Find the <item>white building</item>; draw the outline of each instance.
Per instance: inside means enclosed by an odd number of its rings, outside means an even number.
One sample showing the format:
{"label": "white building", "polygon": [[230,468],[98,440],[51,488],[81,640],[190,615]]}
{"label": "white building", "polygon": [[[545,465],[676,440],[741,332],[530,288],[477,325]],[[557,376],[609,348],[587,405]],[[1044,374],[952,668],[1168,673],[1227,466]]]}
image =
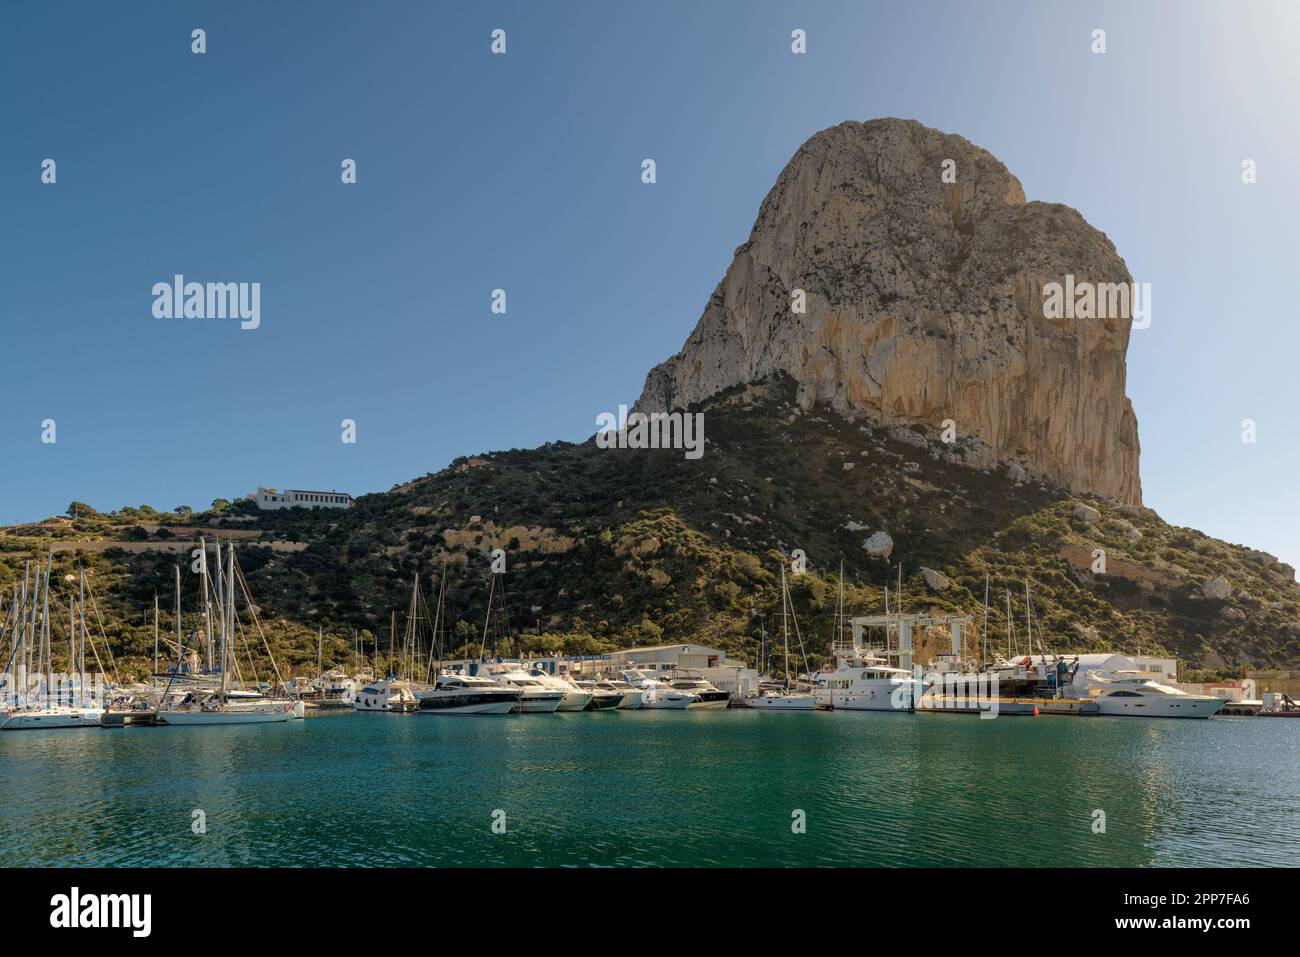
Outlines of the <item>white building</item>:
{"label": "white building", "polygon": [[282,490],[259,486],[253,498],[260,509],[267,510],[301,507],[310,508],[350,508],[354,501],[349,494],[336,491]]}
{"label": "white building", "polygon": [[1156,682],[1173,684],[1177,682],[1177,659],[1141,656],[1130,656],[1137,670],[1151,676]]}

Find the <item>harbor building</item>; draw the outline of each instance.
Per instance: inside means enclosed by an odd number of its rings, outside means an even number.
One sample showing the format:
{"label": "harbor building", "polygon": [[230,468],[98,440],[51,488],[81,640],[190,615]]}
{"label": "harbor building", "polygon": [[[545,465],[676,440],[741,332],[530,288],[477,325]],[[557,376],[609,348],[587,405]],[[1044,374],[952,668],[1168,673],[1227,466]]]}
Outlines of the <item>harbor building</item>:
{"label": "harbor building", "polygon": [[335,490],[327,491],[280,489],[265,487],[258,487],[253,497],[259,509],[270,510],[301,507],[308,508],[350,508],[355,502],[350,494]]}

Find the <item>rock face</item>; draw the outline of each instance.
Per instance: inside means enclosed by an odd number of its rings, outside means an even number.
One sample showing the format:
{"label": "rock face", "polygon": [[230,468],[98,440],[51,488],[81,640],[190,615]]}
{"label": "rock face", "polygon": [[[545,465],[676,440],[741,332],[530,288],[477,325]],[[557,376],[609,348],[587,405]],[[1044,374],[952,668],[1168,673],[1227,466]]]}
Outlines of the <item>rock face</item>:
{"label": "rock face", "polygon": [[[1020,183],[993,156],[963,139],[902,119],[844,123],[816,134],[797,151],[766,198],[748,240],[736,255],[680,353],[650,371],[636,409],[644,412],[684,408],[730,387],[786,373],[798,383],[799,405],[808,410],[816,402],[881,425],[920,426],[932,437],[951,418],[959,435],[982,448],[981,462],[1019,463],[1033,477],[1079,493],[1092,493],[1133,505],[1141,500],[1136,419],[1125,393],[1125,358],[1130,328],[1128,318],[1045,318],[1043,289],[1046,283],[1128,283],[1132,280],[1110,241],[1068,206],[1026,201]],[[943,182],[945,160],[955,161],[955,182]],[[807,307],[798,312],[800,289]]]}

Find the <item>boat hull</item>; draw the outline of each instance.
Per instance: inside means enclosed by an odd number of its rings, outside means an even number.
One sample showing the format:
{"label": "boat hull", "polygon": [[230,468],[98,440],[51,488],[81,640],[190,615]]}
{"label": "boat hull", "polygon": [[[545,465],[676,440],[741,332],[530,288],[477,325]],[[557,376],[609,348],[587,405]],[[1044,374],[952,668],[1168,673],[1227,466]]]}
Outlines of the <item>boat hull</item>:
{"label": "boat hull", "polygon": [[65,728],[96,727],[101,725],[103,712],[95,709],[60,709],[41,711],[15,711],[0,719],[0,730],[32,730],[44,728]]}
{"label": "boat hull", "polygon": [[623,699],[617,707],[621,710],[640,710],[643,706],[643,692],[639,691],[625,691],[623,694]]}
{"label": "boat hull", "polygon": [[757,710],[772,712],[812,712],[816,710],[816,700],[811,696],[797,696],[793,695],[779,696],[760,696],[745,700],[746,705]]}
{"label": "boat hull", "polygon": [[1156,696],[1125,697],[1118,699],[1102,696],[1095,699],[1101,716],[1159,718],[1207,719],[1218,712],[1223,705],[1223,699],[1185,696],[1180,700],[1161,700]]}
{"label": "boat hull", "polygon": [[591,700],[585,708],[586,711],[613,711],[618,709],[623,697],[622,695],[593,695]]}
{"label": "boat hull", "polygon": [[697,699],[689,704],[690,710],[713,710],[726,709],[730,703],[730,697],[728,693],[719,691],[720,692],[692,692]]}
{"label": "boat hull", "polygon": [[245,724],[286,722],[295,718],[294,707],[287,710],[283,708],[271,710],[185,711],[159,711],[159,719],[163,724],[180,726]]}
{"label": "boat hull", "polygon": [[687,710],[693,700],[693,696],[678,693],[672,693],[666,694],[662,691],[653,690],[644,692],[641,706],[643,710]]}
{"label": "boat hull", "polygon": [[445,715],[449,716],[470,715],[499,715],[510,714],[518,710],[518,698],[505,695],[483,693],[479,694],[450,696],[443,698],[428,696],[421,698],[416,713],[424,715]]}
{"label": "boat hull", "polygon": [[553,713],[558,710],[564,698],[561,693],[532,695],[526,694],[519,699],[518,708],[521,713]]}
{"label": "boat hull", "polygon": [[817,708],[832,710],[897,712],[910,713],[920,701],[923,690],[919,684],[913,687],[910,694],[902,683],[882,681],[875,685],[868,681],[858,683],[858,687],[847,689],[817,689],[814,693]]}

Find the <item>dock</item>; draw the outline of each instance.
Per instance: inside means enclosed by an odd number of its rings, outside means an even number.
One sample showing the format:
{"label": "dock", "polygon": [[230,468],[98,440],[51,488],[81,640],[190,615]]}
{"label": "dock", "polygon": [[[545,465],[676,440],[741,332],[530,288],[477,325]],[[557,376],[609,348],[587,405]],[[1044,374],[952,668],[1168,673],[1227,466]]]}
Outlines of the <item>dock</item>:
{"label": "dock", "polygon": [[916,709],[918,713],[982,714],[991,712],[995,701],[998,715],[1033,716],[1048,714],[1076,716],[1091,716],[1099,713],[1099,707],[1095,701],[1083,699],[1014,697],[943,696],[923,695]]}
{"label": "dock", "polygon": [[110,728],[130,726],[138,726],[161,725],[157,712],[148,710],[139,711],[105,711],[101,718],[101,726]]}

